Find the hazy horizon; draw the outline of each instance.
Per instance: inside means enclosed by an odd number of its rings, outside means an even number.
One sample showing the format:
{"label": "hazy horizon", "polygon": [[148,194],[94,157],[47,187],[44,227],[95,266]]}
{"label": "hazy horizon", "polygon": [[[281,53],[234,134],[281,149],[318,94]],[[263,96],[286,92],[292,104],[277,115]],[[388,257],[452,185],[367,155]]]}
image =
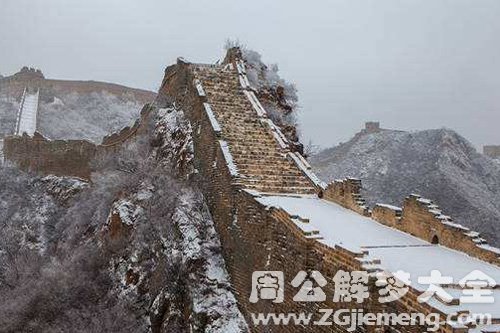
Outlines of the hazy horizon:
{"label": "hazy horizon", "polygon": [[303,142],[311,141],[325,148],[346,141],[369,120],[380,121],[383,128],[414,130],[446,127],[455,130],[468,139],[477,147],[488,144],[500,144],[500,114],[498,105],[500,94],[500,47],[497,41],[500,31],[500,2],[493,0],[441,0],[431,1],[366,0],[318,1],[313,4],[296,1],[267,2],[262,0],[241,3],[227,0],[213,1],[155,1],[111,0],[105,1],[48,0],[41,2],[22,0],[3,0],[0,16],[0,74],[11,75],[25,65],[40,68],[48,78],[104,81],[155,91],[161,81],[164,68],[181,56],[193,62],[214,62],[223,56],[223,45],[227,38],[237,39],[263,55],[264,62],[279,64],[282,77],[296,84],[299,91],[301,110],[300,121]]}

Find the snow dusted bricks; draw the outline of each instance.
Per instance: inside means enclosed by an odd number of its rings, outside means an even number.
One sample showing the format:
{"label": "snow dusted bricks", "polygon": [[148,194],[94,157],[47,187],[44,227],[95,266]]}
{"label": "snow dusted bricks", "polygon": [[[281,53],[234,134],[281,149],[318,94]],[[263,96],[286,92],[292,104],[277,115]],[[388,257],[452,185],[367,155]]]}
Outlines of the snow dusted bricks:
{"label": "snow dusted bricks", "polygon": [[204,108],[207,115],[214,131],[219,134],[222,130],[220,125],[216,118],[214,113],[211,107],[208,103],[203,103]]}
{"label": "snow dusted bricks", "polygon": [[412,194],[405,199],[403,209],[389,205],[377,204],[374,208],[372,214],[372,218],[381,223],[413,235],[434,244],[440,244],[466,253],[470,255],[494,264],[500,264],[500,249],[495,248],[487,244],[486,240],[480,237],[479,233],[471,230],[455,222],[448,216],[443,214],[439,207],[430,200],[423,198],[416,194]]}
{"label": "snow dusted bricks", "polygon": [[305,176],[308,177],[311,182],[317,187],[323,190],[326,189],[326,184],[318,178],[316,174],[311,170],[311,166],[309,164],[299,153],[295,152],[289,152],[288,155],[294,162],[296,166],[300,169]]}
{"label": "snow dusted bricks", "polygon": [[362,185],[360,179],[350,178],[340,180],[335,180],[327,185],[323,192],[323,197],[327,200],[331,201],[365,216],[369,216],[371,214],[361,194]]}
{"label": "snow dusted bricks", "polygon": [[223,155],[230,173],[233,177],[235,177],[239,176],[238,168],[234,162],[232,155],[230,152],[229,147],[227,142],[223,140],[219,140],[219,144],[221,148]]}
{"label": "snow dusted bricks", "polygon": [[268,125],[271,130],[273,135],[280,147],[284,150],[289,150],[289,144],[288,140],[278,127],[274,124],[272,120],[267,118],[267,113],[255,94],[249,82],[246,72],[245,64],[242,60],[238,60],[236,63],[239,81],[245,95],[250,102],[253,108],[262,122]]}
{"label": "snow dusted bricks", "polygon": [[240,75],[246,75],[246,67],[243,61],[242,60],[238,60],[240,61],[237,61],[236,66],[237,64],[237,70]]}
{"label": "snow dusted bricks", "polygon": [[198,93],[198,96],[202,97],[206,97],[206,95],[202,85],[200,81],[201,80],[196,79],[194,82],[195,85]]}
{"label": "snow dusted bricks", "polygon": [[244,93],[248,99],[251,103],[253,107],[257,113],[258,116],[263,118],[267,117],[267,113],[263,107],[260,102],[255,95],[256,94],[252,91],[244,90]]}
{"label": "snow dusted bricks", "polygon": [[287,138],[284,135],[278,127],[274,124],[272,120],[268,119],[261,119],[261,123],[262,122],[268,125],[271,130],[273,135],[278,143],[282,149],[286,150],[289,149],[288,142]]}

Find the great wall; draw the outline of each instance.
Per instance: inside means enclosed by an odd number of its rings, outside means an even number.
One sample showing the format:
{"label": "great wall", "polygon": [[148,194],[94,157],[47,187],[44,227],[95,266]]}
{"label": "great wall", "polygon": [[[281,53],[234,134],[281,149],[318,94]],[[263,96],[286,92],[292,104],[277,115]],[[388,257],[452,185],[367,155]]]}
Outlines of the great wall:
{"label": "great wall", "polygon": [[483,147],[483,153],[488,156],[495,159],[500,159],[500,145],[489,145]]}
{"label": "great wall", "polygon": [[[413,194],[407,197],[402,208],[381,204],[373,208],[367,207],[361,195],[361,181],[353,178],[341,179],[326,185],[319,179],[303,156],[292,149],[286,137],[268,117],[247,78],[245,62],[237,49],[230,49],[224,61],[216,65],[190,63],[182,59],[166,69],[156,104],[171,101],[186,113],[193,129],[196,168],[200,185],[207,201],[223,245],[223,253],[240,309],[250,323],[252,313],[287,313],[316,312],[320,309],[362,309],[367,313],[439,313],[444,321],[452,313],[468,314],[483,313],[485,308],[477,304],[461,304],[457,295],[464,289],[459,282],[471,272],[479,270],[500,282],[500,250],[489,246],[479,234],[455,223],[431,201]],[[374,296],[361,302],[333,302],[334,287],[331,282],[323,288],[328,298],[321,302],[294,302],[291,297],[298,290],[289,283],[300,271],[317,272],[330,279],[340,270],[369,272],[369,295],[378,295],[377,273],[403,271],[415,276],[427,276],[436,269],[453,278],[453,282],[442,286],[454,298],[447,301],[434,297],[422,303],[417,299],[427,288],[413,280],[406,295],[395,302],[379,303]],[[142,121],[138,121],[134,126],[104,140],[103,144],[95,145],[81,141],[51,141],[38,134],[6,137],[4,144],[5,158],[27,170],[88,178],[91,173],[90,161],[100,151],[118,146],[140,131]],[[284,271],[286,279],[283,292],[287,296],[282,303],[252,300],[251,291],[253,271]],[[500,289],[496,286],[493,293],[499,301],[488,305],[486,312],[493,314],[493,326],[480,329],[472,323],[464,325],[455,320],[447,321],[438,332],[482,332],[500,325]],[[417,326],[359,326],[355,332],[421,332],[426,330]],[[347,332],[343,326],[306,326],[298,328],[291,326],[281,326],[276,332]],[[271,332],[273,328],[254,325],[251,332]],[[153,106],[146,106],[141,115],[146,116]],[[367,130],[377,130],[378,125],[373,122]]]}

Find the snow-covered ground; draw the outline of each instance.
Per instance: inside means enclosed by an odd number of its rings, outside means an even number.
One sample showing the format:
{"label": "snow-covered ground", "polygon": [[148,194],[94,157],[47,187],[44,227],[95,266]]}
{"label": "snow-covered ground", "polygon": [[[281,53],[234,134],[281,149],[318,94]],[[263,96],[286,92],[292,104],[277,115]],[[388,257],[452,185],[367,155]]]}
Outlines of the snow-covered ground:
{"label": "snow-covered ground", "polygon": [[[338,245],[354,252],[368,251],[367,259],[373,260],[380,259],[382,269],[393,273],[399,271],[410,273],[411,286],[421,291],[426,291],[428,286],[419,284],[418,277],[428,276],[432,270],[438,270],[445,276],[451,276],[456,285],[463,278],[473,271],[478,270],[488,275],[496,281],[500,281],[500,268],[469,256],[463,253],[444,247],[432,244],[395,229],[383,225],[369,218],[365,217],[331,202],[307,195],[297,196],[261,195],[256,197],[257,201],[269,207],[283,208],[290,216],[298,216],[302,219],[308,219],[309,223],[303,223],[298,219],[294,219],[295,224],[306,232],[313,230],[319,231],[319,236],[324,237],[319,241],[331,247]],[[473,313],[491,313],[494,318],[500,318],[500,290],[495,290],[496,304],[466,304],[454,306],[448,306],[433,300],[432,306],[443,307],[449,313],[459,310],[469,309]],[[447,288],[448,292],[452,295],[460,290]]]}

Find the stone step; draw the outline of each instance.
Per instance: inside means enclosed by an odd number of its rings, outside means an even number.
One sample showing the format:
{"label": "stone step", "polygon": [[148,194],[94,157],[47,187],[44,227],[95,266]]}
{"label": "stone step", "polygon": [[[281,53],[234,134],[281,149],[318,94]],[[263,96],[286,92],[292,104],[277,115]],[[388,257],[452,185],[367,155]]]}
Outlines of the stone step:
{"label": "stone step", "polygon": [[314,193],[315,189],[309,181],[297,167],[284,154],[287,150],[280,147],[268,124],[262,122],[240,85],[239,79],[235,70],[222,70],[221,67],[215,68],[203,67],[195,70],[195,76],[201,82],[210,105],[222,129],[221,137],[227,142],[235,164],[241,176],[236,182],[242,186],[266,192],[287,193]]}
{"label": "stone step", "polygon": [[259,165],[255,164],[249,165],[240,164],[236,166],[239,170],[249,175],[260,175],[264,174],[269,175],[288,175],[298,177],[305,177],[300,171],[294,168],[287,166],[286,167],[280,166],[275,166],[268,164]]}
{"label": "stone step", "polygon": [[240,179],[236,182],[241,183],[243,183],[254,186],[280,187],[309,187],[314,188],[308,182],[296,181],[289,181],[276,179],[268,180],[258,180],[258,181],[251,179]]}
{"label": "stone step", "polygon": [[286,187],[280,186],[276,187],[272,186],[265,186],[246,184],[240,184],[247,188],[269,193],[286,193],[309,194],[313,194],[315,193],[315,189],[311,186],[307,187]]}
{"label": "stone step", "polygon": [[231,146],[230,151],[235,158],[241,157],[242,158],[254,158],[258,157],[276,159],[281,159],[286,160],[284,154],[278,151],[274,151],[265,149],[261,149],[260,147],[235,147]]}

